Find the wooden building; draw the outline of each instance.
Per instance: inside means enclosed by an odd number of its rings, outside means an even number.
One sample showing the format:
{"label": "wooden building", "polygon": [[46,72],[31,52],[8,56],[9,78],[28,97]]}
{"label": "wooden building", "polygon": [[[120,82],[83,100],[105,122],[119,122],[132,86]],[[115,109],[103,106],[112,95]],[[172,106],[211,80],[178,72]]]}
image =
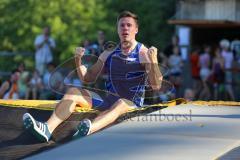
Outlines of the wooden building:
{"label": "wooden building", "polygon": [[176,14],[167,22],[170,24],[176,25],[176,31],[180,38],[180,44],[182,47],[182,51],[186,54],[190,46],[207,44],[212,45],[217,45],[221,39],[225,38],[231,41],[232,40],[237,38],[240,39],[240,0],[178,0],[176,8]]}

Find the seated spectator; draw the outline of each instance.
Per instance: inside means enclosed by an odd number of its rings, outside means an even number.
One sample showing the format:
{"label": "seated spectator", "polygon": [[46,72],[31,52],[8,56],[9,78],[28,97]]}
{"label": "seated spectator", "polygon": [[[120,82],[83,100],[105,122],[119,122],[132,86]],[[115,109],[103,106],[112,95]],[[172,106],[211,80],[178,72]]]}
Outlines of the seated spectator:
{"label": "seated spectator", "polygon": [[26,96],[27,89],[28,87],[27,85],[30,79],[30,75],[28,71],[25,70],[25,65],[26,64],[22,63],[18,66],[18,70],[20,71],[20,76],[18,82],[18,87],[19,97],[20,99],[24,99]]}
{"label": "seated spectator", "polygon": [[96,55],[97,57],[103,52],[105,43],[106,43],[105,34],[103,31],[98,31],[97,34],[97,42],[93,45],[96,45],[93,47],[97,48],[97,49]]}
{"label": "seated spectator", "polygon": [[30,81],[28,85],[28,89],[27,90],[25,99],[29,99],[31,97],[33,99],[38,99],[38,96],[43,87],[42,80],[38,71],[39,70],[35,70],[32,77],[31,77]]}
{"label": "seated spectator", "polygon": [[[85,53],[83,54],[90,55],[91,54],[91,50],[90,52],[91,46],[89,40],[86,39],[85,41],[84,39],[83,46],[85,49]],[[81,46],[82,46],[82,45],[81,44]]]}
{"label": "seated spectator", "polygon": [[21,73],[17,70],[13,70],[11,75],[10,79],[4,82],[3,83],[0,88],[0,98],[5,99],[18,99],[19,97],[18,90],[18,86],[17,84],[20,74]]}
{"label": "seated spectator", "polygon": [[55,70],[56,67],[54,63],[48,63],[47,68],[47,72],[44,74],[43,79],[43,90],[42,90],[40,95],[40,99],[50,99],[55,100],[61,98],[61,95],[57,94],[58,93],[62,93],[62,87],[63,89],[62,83],[63,85],[63,79],[62,74],[58,71]]}

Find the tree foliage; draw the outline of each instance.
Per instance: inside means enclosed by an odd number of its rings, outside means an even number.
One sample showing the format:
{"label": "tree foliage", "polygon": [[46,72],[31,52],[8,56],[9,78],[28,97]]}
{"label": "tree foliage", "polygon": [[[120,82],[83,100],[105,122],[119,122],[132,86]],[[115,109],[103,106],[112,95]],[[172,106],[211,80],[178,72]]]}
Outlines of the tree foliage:
{"label": "tree foliage", "polygon": [[[97,32],[99,30],[105,31],[108,40],[113,40],[117,41],[116,26],[116,18],[118,13],[123,10],[129,10],[138,14],[140,19],[140,32],[137,39],[149,45],[154,45],[158,47],[163,47],[168,41],[173,29],[166,24],[167,19],[174,14],[175,0],[162,1],[154,0],[143,1],[137,0],[132,0],[128,1],[124,0],[53,0],[50,1],[46,0],[1,0],[0,3],[0,37],[0,50],[8,51],[21,52],[26,51],[34,53],[35,51],[33,43],[36,36],[41,33],[44,26],[51,26],[52,30],[52,36],[56,41],[57,45],[57,49],[54,54],[56,60],[62,61],[71,56],[75,47],[80,45],[81,42],[86,39],[92,40],[96,40]],[[20,56],[14,56],[15,60],[21,61],[25,58]],[[29,64],[33,66],[33,62]]]}
{"label": "tree foliage", "polygon": [[139,18],[139,26],[140,31],[138,35],[138,40],[148,45],[153,45],[159,48],[163,47],[167,44],[170,39],[173,32],[173,27],[167,24],[167,20],[172,16],[174,15],[175,11],[175,5],[176,1],[174,0],[161,1],[157,0],[146,0],[148,1],[132,0],[127,1],[125,0],[117,0],[113,1],[109,0],[109,2],[107,8],[109,8],[109,12],[110,12],[114,13],[108,17],[109,21],[113,21],[116,20],[117,14],[122,11],[125,10],[129,10],[137,14]]}

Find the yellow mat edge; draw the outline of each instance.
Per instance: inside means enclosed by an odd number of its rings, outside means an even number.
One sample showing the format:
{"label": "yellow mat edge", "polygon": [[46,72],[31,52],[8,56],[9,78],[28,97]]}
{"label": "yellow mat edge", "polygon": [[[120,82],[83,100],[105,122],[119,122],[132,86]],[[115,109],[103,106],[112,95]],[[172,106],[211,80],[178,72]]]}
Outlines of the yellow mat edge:
{"label": "yellow mat edge", "polygon": [[[8,100],[0,99],[0,105],[5,106],[15,107],[30,108],[45,110],[53,110],[59,101],[53,100]],[[177,98],[179,99],[176,99],[162,103],[146,106],[142,108],[138,109],[139,110],[145,109],[149,107],[156,106],[163,106],[170,107],[177,106],[181,104],[191,104],[199,106],[205,105],[203,106],[240,106],[240,102],[232,101],[188,101],[182,98]],[[77,106],[76,109],[77,112],[97,112],[97,110],[92,109],[84,108]]]}

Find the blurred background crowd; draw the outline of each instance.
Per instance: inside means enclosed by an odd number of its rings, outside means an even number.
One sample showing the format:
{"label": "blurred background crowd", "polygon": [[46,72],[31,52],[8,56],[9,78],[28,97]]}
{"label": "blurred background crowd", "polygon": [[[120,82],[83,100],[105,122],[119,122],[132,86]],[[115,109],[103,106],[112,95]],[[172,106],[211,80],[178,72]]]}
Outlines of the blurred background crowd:
{"label": "blurred background crowd", "polygon": [[[0,21],[2,38],[0,48],[0,98],[7,99],[60,99],[62,96],[64,84],[77,85],[82,85],[76,74],[73,74],[67,77],[64,73],[68,68],[61,67],[61,69],[55,69],[73,56],[75,47],[82,46],[86,49],[85,65],[91,66],[103,50],[107,42],[112,41],[118,42],[115,24],[117,14],[123,10],[130,10],[138,14],[140,19],[139,23],[140,31],[137,37],[138,40],[148,46],[152,45],[158,47],[158,55],[159,65],[164,77],[162,89],[155,93],[150,92],[145,96],[154,97],[150,100],[154,102],[167,101],[176,98],[185,98],[188,100],[226,100],[239,101],[240,95],[238,91],[240,87],[240,35],[238,18],[233,18],[229,15],[240,15],[237,10],[230,14],[220,15],[220,12],[209,12],[215,10],[220,10],[231,3],[225,0],[198,0],[194,1],[186,0],[171,0],[164,2],[160,2],[156,0],[144,1],[139,4],[137,0],[133,0],[128,2],[122,0],[112,1],[97,0],[89,1],[80,1],[76,0],[68,1],[64,1],[53,0],[49,4],[42,1],[37,1],[25,0],[21,2],[12,1],[3,1],[0,6],[4,14],[2,20]],[[104,80],[107,78],[103,76],[95,85],[89,85],[96,88],[104,89]],[[197,6],[200,11],[202,6],[205,11],[204,15],[200,12],[196,13],[193,8]],[[240,4],[239,0],[232,0],[235,5]],[[226,19],[231,21],[231,23],[227,23]],[[146,9],[151,7],[151,11]]]}

